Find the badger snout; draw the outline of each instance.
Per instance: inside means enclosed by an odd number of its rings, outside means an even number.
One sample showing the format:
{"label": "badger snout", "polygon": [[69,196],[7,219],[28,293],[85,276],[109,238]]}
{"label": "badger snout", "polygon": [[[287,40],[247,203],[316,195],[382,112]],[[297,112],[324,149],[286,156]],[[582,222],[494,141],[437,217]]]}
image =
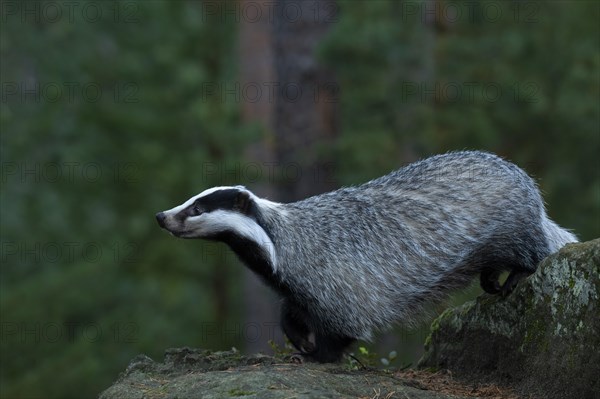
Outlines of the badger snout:
{"label": "badger snout", "polygon": [[165,228],[165,222],[166,216],[164,212],[159,212],[157,213],[156,214],[156,218],[158,223],[161,228]]}

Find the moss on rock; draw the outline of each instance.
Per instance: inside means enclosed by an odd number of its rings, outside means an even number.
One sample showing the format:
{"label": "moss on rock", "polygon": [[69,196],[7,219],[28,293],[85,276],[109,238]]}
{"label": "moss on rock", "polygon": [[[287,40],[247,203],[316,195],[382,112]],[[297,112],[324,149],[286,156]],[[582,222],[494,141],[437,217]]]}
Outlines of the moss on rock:
{"label": "moss on rock", "polygon": [[568,245],[560,251],[541,262],[536,273],[521,282],[507,299],[485,295],[460,307],[446,311],[432,323],[431,333],[426,342],[426,353],[419,363],[421,367],[447,368],[471,379],[475,377],[509,384],[516,387],[522,392],[552,398],[593,397],[600,391],[600,301],[600,239],[588,242]]}
{"label": "moss on rock", "polygon": [[[362,397],[408,397],[418,399],[458,399],[466,396],[435,392],[419,385],[418,381],[378,370],[366,370],[352,371],[341,364],[297,364],[285,359],[262,355],[242,356],[237,351],[215,352],[196,349],[183,348],[167,350],[164,362],[158,363],[143,355],[136,357],[115,384],[101,394],[99,399],[124,399],[245,398],[335,398]],[[470,391],[466,389],[457,392]]]}

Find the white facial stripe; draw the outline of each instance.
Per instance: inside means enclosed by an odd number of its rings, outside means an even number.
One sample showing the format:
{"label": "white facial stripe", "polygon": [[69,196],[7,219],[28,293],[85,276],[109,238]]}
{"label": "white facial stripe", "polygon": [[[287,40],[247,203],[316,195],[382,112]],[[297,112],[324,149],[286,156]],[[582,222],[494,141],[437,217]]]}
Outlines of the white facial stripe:
{"label": "white facial stripe", "polygon": [[244,190],[246,189],[242,186],[217,186],[219,187],[215,187],[207,189],[202,192],[195,197],[195,198],[199,198],[205,196],[206,196],[220,190],[226,190],[233,189]]}
{"label": "white facial stripe", "polygon": [[[258,197],[250,191],[246,189],[242,186],[237,186],[237,188],[239,188],[243,190],[248,193],[254,202],[260,206],[258,207],[265,208],[276,208],[278,207],[282,204],[280,203],[268,200],[267,199]],[[284,212],[283,208],[282,210],[281,208],[280,212]]]}
{"label": "white facial stripe", "polygon": [[164,211],[165,215],[169,216],[173,216],[189,206],[195,201],[196,197],[193,197],[188,200],[182,204],[173,208],[169,210]]}
{"label": "white facial stripe", "polygon": [[187,219],[186,228],[200,235],[209,235],[227,231],[233,231],[242,236],[253,241],[266,251],[269,257],[275,272],[277,267],[275,247],[273,243],[263,228],[262,228],[252,219],[236,212],[222,210],[218,210]]}

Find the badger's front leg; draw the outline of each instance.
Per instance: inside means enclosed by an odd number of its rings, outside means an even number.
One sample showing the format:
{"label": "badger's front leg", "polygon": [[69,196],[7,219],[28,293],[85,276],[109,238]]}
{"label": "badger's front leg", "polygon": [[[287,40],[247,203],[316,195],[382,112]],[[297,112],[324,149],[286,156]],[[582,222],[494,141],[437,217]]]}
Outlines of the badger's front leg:
{"label": "badger's front leg", "polygon": [[286,299],[282,302],[281,313],[281,326],[283,331],[294,347],[300,351],[304,355],[314,350],[315,346],[314,342],[311,342],[311,332],[308,321],[308,316],[305,311],[304,311],[290,300]]}
{"label": "badger's front leg", "polygon": [[316,341],[315,348],[312,352],[305,354],[311,359],[321,363],[337,362],[341,359],[345,351],[356,339],[336,334],[328,334],[317,334],[315,340]]}
{"label": "badger's front leg", "polygon": [[313,331],[314,322],[310,317],[310,315],[299,306],[287,299],[282,303],[281,318],[282,329],[292,344],[300,351],[302,356],[308,359],[322,363],[339,361],[347,347],[354,342],[353,338],[333,333],[323,332],[321,328],[314,328],[317,332]]}

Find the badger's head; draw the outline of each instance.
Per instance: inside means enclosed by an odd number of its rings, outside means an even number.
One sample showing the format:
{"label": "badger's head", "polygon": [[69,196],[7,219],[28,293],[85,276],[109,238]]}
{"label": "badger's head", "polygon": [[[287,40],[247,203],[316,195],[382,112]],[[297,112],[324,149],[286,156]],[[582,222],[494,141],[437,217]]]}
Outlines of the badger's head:
{"label": "badger's head", "polygon": [[222,241],[230,245],[234,251],[245,260],[249,256],[253,258],[264,255],[271,265],[275,269],[275,250],[272,242],[264,227],[260,223],[265,204],[275,204],[257,197],[243,186],[234,187],[217,187],[206,190],[188,200],[182,204],[171,209],[155,214],[158,224],[173,235],[182,238],[198,238]]}

